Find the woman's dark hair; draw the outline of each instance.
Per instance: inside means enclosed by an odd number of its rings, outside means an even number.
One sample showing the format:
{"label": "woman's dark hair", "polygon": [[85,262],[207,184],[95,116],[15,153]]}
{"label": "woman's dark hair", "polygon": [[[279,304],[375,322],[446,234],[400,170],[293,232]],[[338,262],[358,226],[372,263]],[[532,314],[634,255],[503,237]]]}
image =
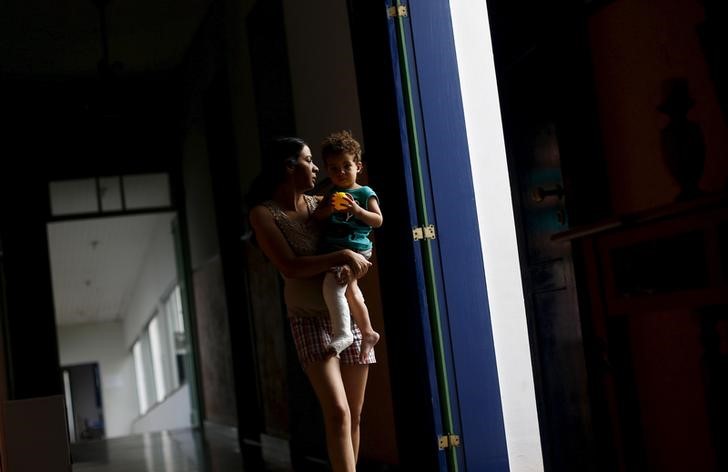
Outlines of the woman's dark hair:
{"label": "woman's dark hair", "polygon": [[307,143],[301,139],[296,137],[281,137],[273,140],[266,144],[263,150],[262,168],[260,173],[253,181],[246,197],[246,206],[249,209],[271,198],[276,186],[283,181],[286,175],[286,166],[295,163],[303,148]]}

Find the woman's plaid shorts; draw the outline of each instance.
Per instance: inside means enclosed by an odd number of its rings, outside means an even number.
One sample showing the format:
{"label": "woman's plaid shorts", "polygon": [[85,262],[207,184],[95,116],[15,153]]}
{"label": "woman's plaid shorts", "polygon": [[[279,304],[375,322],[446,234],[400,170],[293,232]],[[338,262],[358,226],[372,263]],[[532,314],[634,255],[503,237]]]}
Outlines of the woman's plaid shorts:
{"label": "woman's plaid shorts", "polygon": [[[326,348],[331,341],[331,320],[327,317],[289,317],[292,335],[300,363],[305,366],[313,362],[321,361],[332,355]],[[352,331],[354,339],[353,344],[340,353],[340,363],[345,364],[370,364],[377,363],[373,348],[363,361],[360,358],[362,335],[356,323],[352,320]]]}

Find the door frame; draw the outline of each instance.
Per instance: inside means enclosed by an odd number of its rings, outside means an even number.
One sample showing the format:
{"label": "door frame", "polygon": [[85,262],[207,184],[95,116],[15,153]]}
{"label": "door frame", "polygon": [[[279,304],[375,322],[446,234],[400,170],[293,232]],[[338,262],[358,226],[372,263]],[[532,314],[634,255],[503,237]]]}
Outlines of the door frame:
{"label": "door frame", "polygon": [[[170,203],[166,206],[137,209],[126,209],[102,212],[100,199],[97,212],[72,214],[60,216],[52,215],[50,205],[45,216],[45,228],[46,250],[48,255],[49,281],[50,277],[50,251],[48,247],[48,225],[60,222],[79,222],[84,220],[166,213],[172,214],[172,231],[177,282],[180,288],[184,323],[189,335],[189,355],[185,358],[186,380],[189,387],[191,424],[192,429],[202,427],[204,408],[200,370],[199,350],[191,267],[185,209],[179,202],[185,202],[180,174],[173,169],[161,169],[151,167],[148,171],[139,173],[161,173],[168,175]],[[99,192],[98,182],[99,176],[87,171],[81,171],[74,174],[67,174],[57,179],[51,174],[45,177],[47,189],[52,181],[82,179],[97,179],[97,192]],[[122,172],[123,166],[116,169],[119,177],[134,174]],[[61,369],[59,346],[56,341],[56,355]],[[54,335],[58,328],[54,317]],[[52,311],[55,317],[55,306]],[[48,196],[50,202],[50,192]]]}
{"label": "door frame", "polygon": [[[411,72],[417,145],[424,156],[423,171],[427,218],[436,224],[437,239],[432,243],[437,280],[436,284],[442,315],[446,384],[451,392],[454,425],[462,437],[455,467],[471,470],[508,470],[509,462],[491,317],[484,266],[477,262],[483,259],[482,213],[477,205],[470,153],[471,142],[467,132],[450,5],[445,2],[410,2],[403,20],[408,42],[407,57],[414,66]],[[389,47],[395,43],[394,19],[387,17],[387,9],[402,2],[384,2],[369,8],[378,11],[362,13],[367,7],[350,0],[354,49],[362,108],[365,142],[368,152],[387,156],[387,162],[370,161],[371,181],[405,179],[384,189],[389,193],[396,186],[401,201],[395,214],[388,206],[389,221],[398,220],[396,229],[390,223],[379,234],[380,252],[389,251],[383,261],[400,261],[414,271],[415,283],[399,284],[399,297],[404,288],[420,296],[411,307],[418,322],[417,331],[401,338],[412,351],[425,356],[424,380],[420,377],[418,385],[426,384],[432,414],[429,421],[419,420],[429,427],[425,441],[434,441],[442,431],[443,423],[440,408],[443,400],[437,392],[437,371],[428,305],[433,303],[424,296],[424,266],[417,242],[411,240],[411,227],[419,225],[415,210],[409,158],[414,143],[407,135],[405,102],[396,50]],[[376,22],[387,22],[389,65],[365,49],[374,47],[372,29]],[[401,381],[412,381],[412,375],[397,379],[399,353],[391,352],[397,424],[408,411],[400,411],[402,391],[414,394]],[[372,86],[374,63],[391,72],[389,85]],[[435,460],[441,470],[453,469],[453,464],[443,460],[444,453],[431,443],[420,443],[420,452],[424,445],[435,448]],[[517,277],[511,280],[519,290],[508,290],[518,296],[521,285],[517,250],[508,252],[509,262],[515,264]],[[386,317],[388,337],[402,333],[400,322]],[[383,301],[388,304],[388,282],[382,279]],[[406,439],[399,444],[405,465],[408,448]],[[398,240],[401,255],[394,255],[388,246]],[[403,169],[392,169],[396,153],[401,160]],[[535,455],[540,465],[540,449],[537,430]],[[527,378],[532,383],[530,360],[527,353]],[[487,14],[483,4],[481,20],[487,28]],[[383,110],[384,106],[370,103],[375,99],[395,110]],[[393,122],[400,134],[394,136],[390,129]],[[360,22],[368,27],[368,38],[363,32]],[[392,142],[399,142],[401,149],[393,149]],[[526,354],[528,350],[527,334],[524,329]],[[507,169],[503,175],[508,190]],[[495,73],[489,78],[495,87]],[[504,196],[510,205],[510,191]],[[505,170],[505,153],[501,162]],[[535,404],[531,389],[534,417]],[[383,133],[390,139],[379,138]]]}
{"label": "door frame", "polygon": [[461,436],[462,455],[457,462],[466,470],[508,470],[509,466],[497,368],[484,269],[477,261],[482,259],[478,221],[461,93],[450,6],[443,2],[410,2],[407,17],[393,20],[404,26],[404,36],[412,59],[411,86],[416,99],[421,130],[419,146],[422,150],[425,185],[430,213],[436,228],[434,258],[440,281],[438,289],[441,301],[443,341],[447,366],[447,381],[450,385],[451,397],[455,432]]}

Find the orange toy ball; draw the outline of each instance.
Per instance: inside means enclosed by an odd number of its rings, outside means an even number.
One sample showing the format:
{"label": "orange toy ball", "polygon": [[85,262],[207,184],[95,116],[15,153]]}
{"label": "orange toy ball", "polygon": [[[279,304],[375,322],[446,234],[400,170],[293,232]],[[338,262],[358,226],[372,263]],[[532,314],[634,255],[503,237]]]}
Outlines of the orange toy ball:
{"label": "orange toy ball", "polygon": [[346,198],[347,193],[343,192],[335,192],[332,196],[332,202],[333,206],[336,211],[344,211],[348,209],[348,201]]}

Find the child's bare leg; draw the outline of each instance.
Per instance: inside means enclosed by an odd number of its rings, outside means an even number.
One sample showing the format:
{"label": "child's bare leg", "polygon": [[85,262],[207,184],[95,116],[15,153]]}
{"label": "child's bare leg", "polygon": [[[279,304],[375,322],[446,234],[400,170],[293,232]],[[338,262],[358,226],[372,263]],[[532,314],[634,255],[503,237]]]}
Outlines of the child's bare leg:
{"label": "child's bare leg", "polygon": [[349,282],[346,292],[346,297],[350,308],[351,316],[356,322],[362,334],[361,359],[364,359],[379,340],[380,336],[373,328],[370,319],[368,310],[362,293],[358,286],[357,280],[355,279]]}

